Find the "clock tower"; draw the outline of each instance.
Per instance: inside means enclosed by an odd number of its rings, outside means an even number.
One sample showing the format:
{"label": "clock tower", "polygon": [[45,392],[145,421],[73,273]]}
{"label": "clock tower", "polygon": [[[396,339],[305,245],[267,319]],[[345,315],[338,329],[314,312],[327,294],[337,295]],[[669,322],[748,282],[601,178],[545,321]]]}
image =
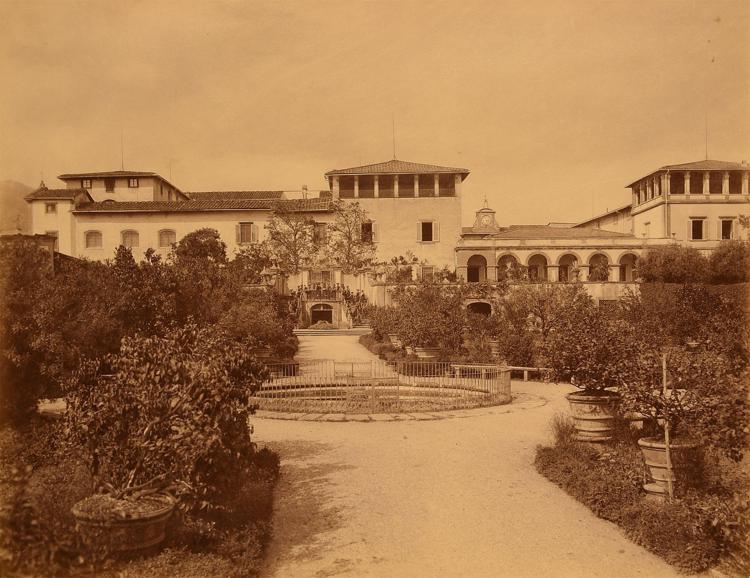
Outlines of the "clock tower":
{"label": "clock tower", "polygon": [[485,197],[484,207],[477,211],[475,221],[472,228],[473,228],[475,232],[482,233],[494,233],[498,231],[498,226],[495,219],[495,211],[488,207],[486,198]]}

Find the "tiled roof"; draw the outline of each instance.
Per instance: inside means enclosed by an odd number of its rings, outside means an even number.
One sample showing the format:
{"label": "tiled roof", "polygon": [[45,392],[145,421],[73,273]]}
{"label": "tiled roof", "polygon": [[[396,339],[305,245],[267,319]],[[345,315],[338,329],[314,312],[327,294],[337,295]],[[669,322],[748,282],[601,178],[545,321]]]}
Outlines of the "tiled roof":
{"label": "tiled roof", "polygon": [[54,199],[63,200],[73,200],[77,195],[84,194],[90,199],[88,192],[84,189],[70,189],[66,188],[50,189],[45,187],[42,187],[23,197],[27,200]]}
{"label": "tiled roof", "polygon": [[[588,227],[559,227],[544,225],[510,225],[512,226],[502,228],[496,233],[489,233],[479,234],[487,238],[516,240],[514,239],[575,239],[598,238],[610,238],[614,237],[623,238],[635,238],[630,234],[609,231]],[[474,229],[471,228],[463,228],[462,235],[470,235]]]}
{"label": "tiled roof", "polygon": [[283,191],[259,191],[211,191],[189,192],[184,193],[191,199],[198,200],[213,200],[258,199],[281,199]]}
{"label": "tiled roof", "polygon": [[750,166],[746,163],[741,163],[725,161],[711,160],[703,160],[687,163],[663,166],[656,170],[649,173],[626,186],[630,187],[637,183],[642,179],[662,171],[715,171],[738,170],[750,170]]}
{"label": "tiled roof", "polygon": [[198,199],[179,202],[149,201],[143,202],[116,202],[110,201],[89,203],[80,205],[75,212],[194,212],[224,210],[272,210],[277,206],[296,212],[327,212],[331,210],[331,201],[323,199],[276,200],[271,199]]}
{"label": "tiled roof", "polygon": [[616,213],[625,212],[629,213],[632,207],[632,202],[622,206],[597,215],[588,219],[582,221],[571,226],[580,227],[587,223],[595,221],[602,218]]}
{"label": "tiled roof", "polygon": [[157,173],[152,172],[134,171],[129,171],[122,170],[118,171],[90,172],[63,174],[58,176],[60,180],[79,178],[101,177],[141,177],[152,176],[160,177]]}
{"label": "tiled roof", "polygon": [[434,165],[422,164],[394,159],[385,162],[343,169],[335,169],[327,172],[324,176],[339,175],[384,174],[421,174],[444,173],[455,173],[464,175],[468,175],[470,171],[463,168],[447,167]]}

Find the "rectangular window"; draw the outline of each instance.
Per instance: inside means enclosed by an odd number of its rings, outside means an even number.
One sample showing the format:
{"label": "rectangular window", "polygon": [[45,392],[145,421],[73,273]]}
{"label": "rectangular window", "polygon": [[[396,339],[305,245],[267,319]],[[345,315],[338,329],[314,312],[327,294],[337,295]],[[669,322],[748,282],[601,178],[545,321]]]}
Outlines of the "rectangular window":
{"label": "rectangular window", "polygon": [[237,240],[236,238],[238,244],[246,244],[253,243],[258,241],[257,234],[257,227],[251,222],[241,222],[237,227]]}
{"label": "rectangular window", "polygon": [[361,223],[361,238],[363,243],[368,243],[370,244],[374,242],[374,238],[373,223],[370,221]]}
{"label": "rectangular window", "polygon": [[85,234],[85,248],[102,248],[102,236],[101,232],[97,231],[87,231]]}
{"label": "rectangular window", "polygon": [[159,233],[159,247],[164,248],[168,248],[172,246],[176,241],[176,234],[174,230],[160,230]]}
{"label": "rectangular window", "polygon": [[327,232],[327,227],[325,223],[314,223],[313,234],[313,243],[316,245],[322,245],[326,242]]}
{"label": "rectangular window", "polygon": [[650,238],[650,222],[646,222],[645,224],[644,222],[644,237],[646,238]]}
{"label": "rectangular window", "polygon": [[332,271],[328,270],[311,270],[310,273],[310,285],[321,284],[332,284],[333,278]]}
{"label": "rectangular window", "polygon": [[127,248],[137,248],[139,245],[139,235],[137,231],[123,231],[121,235],[122,245]]}
{"label": "rectangular window", "polygon": [[45,213],[48,214],[56,214],[57,212],[57,204],[55,203],[45,203]]}
{"label": "rectangular window", "polygon": [[720,240],[728,240],[733,238],[734,223],[733,219],[721,219],[720,224]]}
{"label": "rectangular window", "polygon": [[54,238],[53,250],[56,251],[58,250],[58,231],[45,231],[45,234]]}
{"label": "rectangular window", "polygon": [[139,179],[137,178],[129,178],[128,183],[128,187],[131,188],[138,188],[139,186]]}
{"label": "rectangular window", "polygon": [[422,221],[421,223],[420,236],[419,240],[423,242],[432,242],[434,239],[433,221]]}
{"label": "rectangular window", "polygon": [[81,182],[81,187],[85,189],[91,189],[92,187],[92,183],[91,179],[82,179]]}
{"label": "rectangular window", "polygon": [[105,191],[108,192],[114,192],[115,188],[116,180],[115,178],[105,178],[104,181],[105,187]]}
{"label": "rectangular window", "polygon": [[434,280],[434,267],[432,266],[422,266],[421,271],[421,275],[423,280],[427,281],[431,281]]}
{"label": "rectangular window", "polygon": [[704,222],[704,218],[695,218],[690,220],[690,240],[705,240]]}

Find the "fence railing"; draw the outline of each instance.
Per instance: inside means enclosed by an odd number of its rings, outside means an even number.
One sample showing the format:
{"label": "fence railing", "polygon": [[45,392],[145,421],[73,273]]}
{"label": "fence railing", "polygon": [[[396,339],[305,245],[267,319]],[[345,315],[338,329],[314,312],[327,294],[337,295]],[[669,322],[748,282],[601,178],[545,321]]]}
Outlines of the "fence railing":
{"label": "fence railing", "polygon": [[267,365],[271,375],[255,395],[255,401],[263,409],[339,412],[423,411],[506,403],[510,401],[510,370],[504,366],[488,364],[462,364],[446,362],[412,361],[407,362],[311,360],[299,362]]}

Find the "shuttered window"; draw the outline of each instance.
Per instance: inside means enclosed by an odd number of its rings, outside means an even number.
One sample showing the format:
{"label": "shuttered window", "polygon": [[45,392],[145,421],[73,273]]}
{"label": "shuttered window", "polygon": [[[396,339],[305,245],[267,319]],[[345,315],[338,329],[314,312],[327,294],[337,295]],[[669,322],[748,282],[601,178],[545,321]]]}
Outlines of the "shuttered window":
{"label": "shuttered window", "polygon": [[121,232],[121,243],[124,247],[129,248],[137,248],[139,245],[139,233],[133,230],[130,230]]}
{"label": "shuttered window", "polygon": [[165,248],[166,247],[171,247],[176,241],[176,232],[173,230],[160,230],[159,233],[159,247]]}
{"label": "shuttered window", "polygon": [[237,244],[246,244],[258,242],[258,235],[257,228],[253,222],[241,222],[236,227],[236,240]]}
{"label": "shuttered window", "polygon": [[435,221],[421,221],[417,223],[417,240],[421,242],[435,242],[439,241],[439,223]]}

